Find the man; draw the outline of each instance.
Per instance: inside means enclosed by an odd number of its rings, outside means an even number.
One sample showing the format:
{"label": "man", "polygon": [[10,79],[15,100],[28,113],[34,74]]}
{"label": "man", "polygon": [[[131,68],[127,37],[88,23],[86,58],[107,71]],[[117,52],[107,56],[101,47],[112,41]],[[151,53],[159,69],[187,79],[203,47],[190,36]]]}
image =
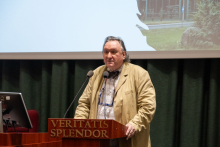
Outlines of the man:
{"label": "man", "polygon": [[[129,63],[129,57],[126,52],[126,49],[124,43],[121,39],[112,36],[106,37],[103,47],[103,57],[105,65],[101,66],[94,70],[94,75],[93,75],[79,100],[79,104],[76,110],[74,118],[79,119],[113,119],[127,126],[127,133],[126,131],[127,138],[123,138],[118,140],[111,140],[111,146],[118,147],[116,146],[125,147],[151,147],[150,137],[149,135],[150,127],[150,123],[152,120],[156,109],[155,92],[154,88],[149,76],[148,72],[142,68],[136,65]],[[112,76],[104,80],[102,75],[104,71],[109,71],[109,74]]]}

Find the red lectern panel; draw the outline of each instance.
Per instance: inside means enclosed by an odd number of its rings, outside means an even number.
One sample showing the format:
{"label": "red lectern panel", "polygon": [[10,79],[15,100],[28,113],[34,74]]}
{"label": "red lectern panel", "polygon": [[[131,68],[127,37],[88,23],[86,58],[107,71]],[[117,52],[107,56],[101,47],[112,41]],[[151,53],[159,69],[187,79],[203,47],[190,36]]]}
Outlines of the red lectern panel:
{"label": "red lectern panel", "polygon": [[58,138],[51,139],[48,134],[49,133],[0,133],[0,146],[3,147],[38,147],[62,147],[62,140]]}

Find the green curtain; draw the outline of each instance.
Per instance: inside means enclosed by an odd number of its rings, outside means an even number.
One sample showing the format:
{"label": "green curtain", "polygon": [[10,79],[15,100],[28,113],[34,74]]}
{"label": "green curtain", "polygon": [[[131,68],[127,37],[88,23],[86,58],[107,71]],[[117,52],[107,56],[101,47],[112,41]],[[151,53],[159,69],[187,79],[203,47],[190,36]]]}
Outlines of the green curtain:
{"label": "green curtain", "polygon": [[[220,146],[220,111],[218,107],[220,104],[220,59],[158,59],[156,60],[132,60],[132,63],[139,65],[148,71],[156,90],[157,108],[155,116],[151,124],[151,135],[152,147],[205,147]],[[37,110],[40,116],[40,132],[47,132],[47,118],[62,118],[66,110],[81,86],[85,79],[87,72],[103,64],[103,60],[0,60],[0,91],[15,92],[22,92],[27,109],[33,109]],[[72,118],[76,107],[78,103],[79,95],[70,110],[66,117]]]}

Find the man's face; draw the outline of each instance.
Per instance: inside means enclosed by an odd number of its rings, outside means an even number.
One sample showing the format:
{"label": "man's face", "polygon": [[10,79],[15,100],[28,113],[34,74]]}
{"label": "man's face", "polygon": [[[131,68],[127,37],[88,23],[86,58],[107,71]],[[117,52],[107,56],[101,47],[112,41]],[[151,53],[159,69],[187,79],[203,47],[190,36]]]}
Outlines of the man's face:
{"label": "man's face", "polygon": [[120,68],[123,63],[124,58],[125,60],[126,51],[124,51],[122,52],[121,46],[119,42],[117,41],[108,41],[105,45],[103,51],[103,57],[105,65],[112,71],[116,70],[116,69]]}

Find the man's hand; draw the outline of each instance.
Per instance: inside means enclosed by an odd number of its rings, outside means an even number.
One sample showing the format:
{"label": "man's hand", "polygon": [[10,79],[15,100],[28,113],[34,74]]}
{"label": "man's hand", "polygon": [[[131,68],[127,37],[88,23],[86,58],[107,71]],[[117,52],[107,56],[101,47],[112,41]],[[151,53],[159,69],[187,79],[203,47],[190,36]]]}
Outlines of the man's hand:
{"label": "man's hand", "polygon": [[126,124],[127,129],[126,133],[127,137],[126,139],[128,140],[130,138],[134,135],[136,130],[135,129],[133,125],[132,127],[132,125],[128,123],[129,124]]}

